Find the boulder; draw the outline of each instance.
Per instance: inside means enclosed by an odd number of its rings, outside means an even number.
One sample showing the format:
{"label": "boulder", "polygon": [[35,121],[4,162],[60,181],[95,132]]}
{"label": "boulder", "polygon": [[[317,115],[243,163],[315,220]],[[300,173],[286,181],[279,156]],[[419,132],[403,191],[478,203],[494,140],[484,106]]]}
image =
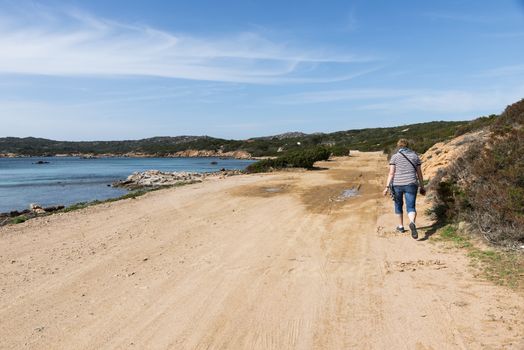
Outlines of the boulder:
{"label": "boulder", "polygon": [[59,206],[51,206],[45,207],[42,209],[46,212],[52,212],[60,210],[65,208],[65,206],[61,205],[57,205]]}
{"label": "boulder", "polygon": [[31,203],[29,206],[29,209],[33,211],[35,211],[39,209],[43,209],[40,205],[35,203]]}

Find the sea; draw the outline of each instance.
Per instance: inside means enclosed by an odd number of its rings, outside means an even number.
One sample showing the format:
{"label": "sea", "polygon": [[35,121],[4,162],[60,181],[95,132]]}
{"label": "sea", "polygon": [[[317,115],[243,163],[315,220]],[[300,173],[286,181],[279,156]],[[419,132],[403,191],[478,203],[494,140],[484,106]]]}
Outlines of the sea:
{"label": "sea", "polygon": [[254,161],[250,160],[229,159],[208,157],[204,158],[128,158],[120,157],[85,159],[77,157],[27,157],[23,158],[0,158],[0,213],[10,211],[27,209],[31,203],[36,203],[42,206],[67,205],[78,203],[119,197],[129,191],[121,188],[114,188],[109,186],[115,181],[124,179],[134,172],[153,170],[167,171],[210,172],[222,169],[244,169]]}

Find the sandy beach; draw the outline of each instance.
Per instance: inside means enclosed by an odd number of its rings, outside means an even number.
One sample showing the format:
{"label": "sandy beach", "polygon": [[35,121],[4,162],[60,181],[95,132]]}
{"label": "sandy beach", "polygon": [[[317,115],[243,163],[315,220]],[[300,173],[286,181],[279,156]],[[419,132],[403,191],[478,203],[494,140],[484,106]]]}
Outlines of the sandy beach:
{"label": "sandy beach", "polygon": [[[0,228],[0,349],[419,349],[524,349],[524,298],[515,292],[475,277],[463,252],[443,248],[429,239],[415,242],[408,234],[393,233],[395,223],[391,200],[381,195],[386,178],[387,162],[383,153],[356,153],[352,156],[316,164],[322,169],[237,176],[153,192],[139,198],[98,205],[77,211],[38,218],[24,223]],[[359,187],[359,196],[348,198],[338,197],[345,190]],[[431,223],[421,215],[418,226],[425,227]]]}

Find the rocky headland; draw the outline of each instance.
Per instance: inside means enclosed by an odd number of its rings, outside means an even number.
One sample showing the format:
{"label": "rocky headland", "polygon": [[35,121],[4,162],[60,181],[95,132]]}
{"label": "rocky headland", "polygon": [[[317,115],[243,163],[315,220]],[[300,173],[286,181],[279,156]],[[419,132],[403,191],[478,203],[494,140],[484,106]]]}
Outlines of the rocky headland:
{"label": "rocky headland", "polygon": [[136,172],[130,175],[124,180],[117,181],[112,184],[113,187],[119,187],[131,190],[149,188],[153,188],[173,186],[186,184],[200,182],[210,178],[223,178],[231,176],[243,174],[245,172],[238,170],[229,170],[223,169],[216,172],[201,173],[193,172],[164,172],[157,170],[150,170],[142,172]]}

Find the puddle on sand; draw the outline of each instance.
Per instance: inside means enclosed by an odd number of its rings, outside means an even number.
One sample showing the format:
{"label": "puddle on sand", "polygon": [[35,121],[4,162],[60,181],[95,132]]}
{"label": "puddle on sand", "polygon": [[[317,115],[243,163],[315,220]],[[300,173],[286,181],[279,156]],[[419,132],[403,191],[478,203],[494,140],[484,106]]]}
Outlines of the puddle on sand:
{"label": "puddle on sand", "polygon": [[269,188],[264,188],[265,193],[266,192],[273,193],[281,192],[282,190],[282,188],[275,187],[271,187]]}
{"label": "puddle on sand", "polygon": [[334,201],[339,202],[344,201],[350,198],[358,196],[359,194],[360,185],[357,186],[343,191],[342,192],[340,195],[332,199]]}

